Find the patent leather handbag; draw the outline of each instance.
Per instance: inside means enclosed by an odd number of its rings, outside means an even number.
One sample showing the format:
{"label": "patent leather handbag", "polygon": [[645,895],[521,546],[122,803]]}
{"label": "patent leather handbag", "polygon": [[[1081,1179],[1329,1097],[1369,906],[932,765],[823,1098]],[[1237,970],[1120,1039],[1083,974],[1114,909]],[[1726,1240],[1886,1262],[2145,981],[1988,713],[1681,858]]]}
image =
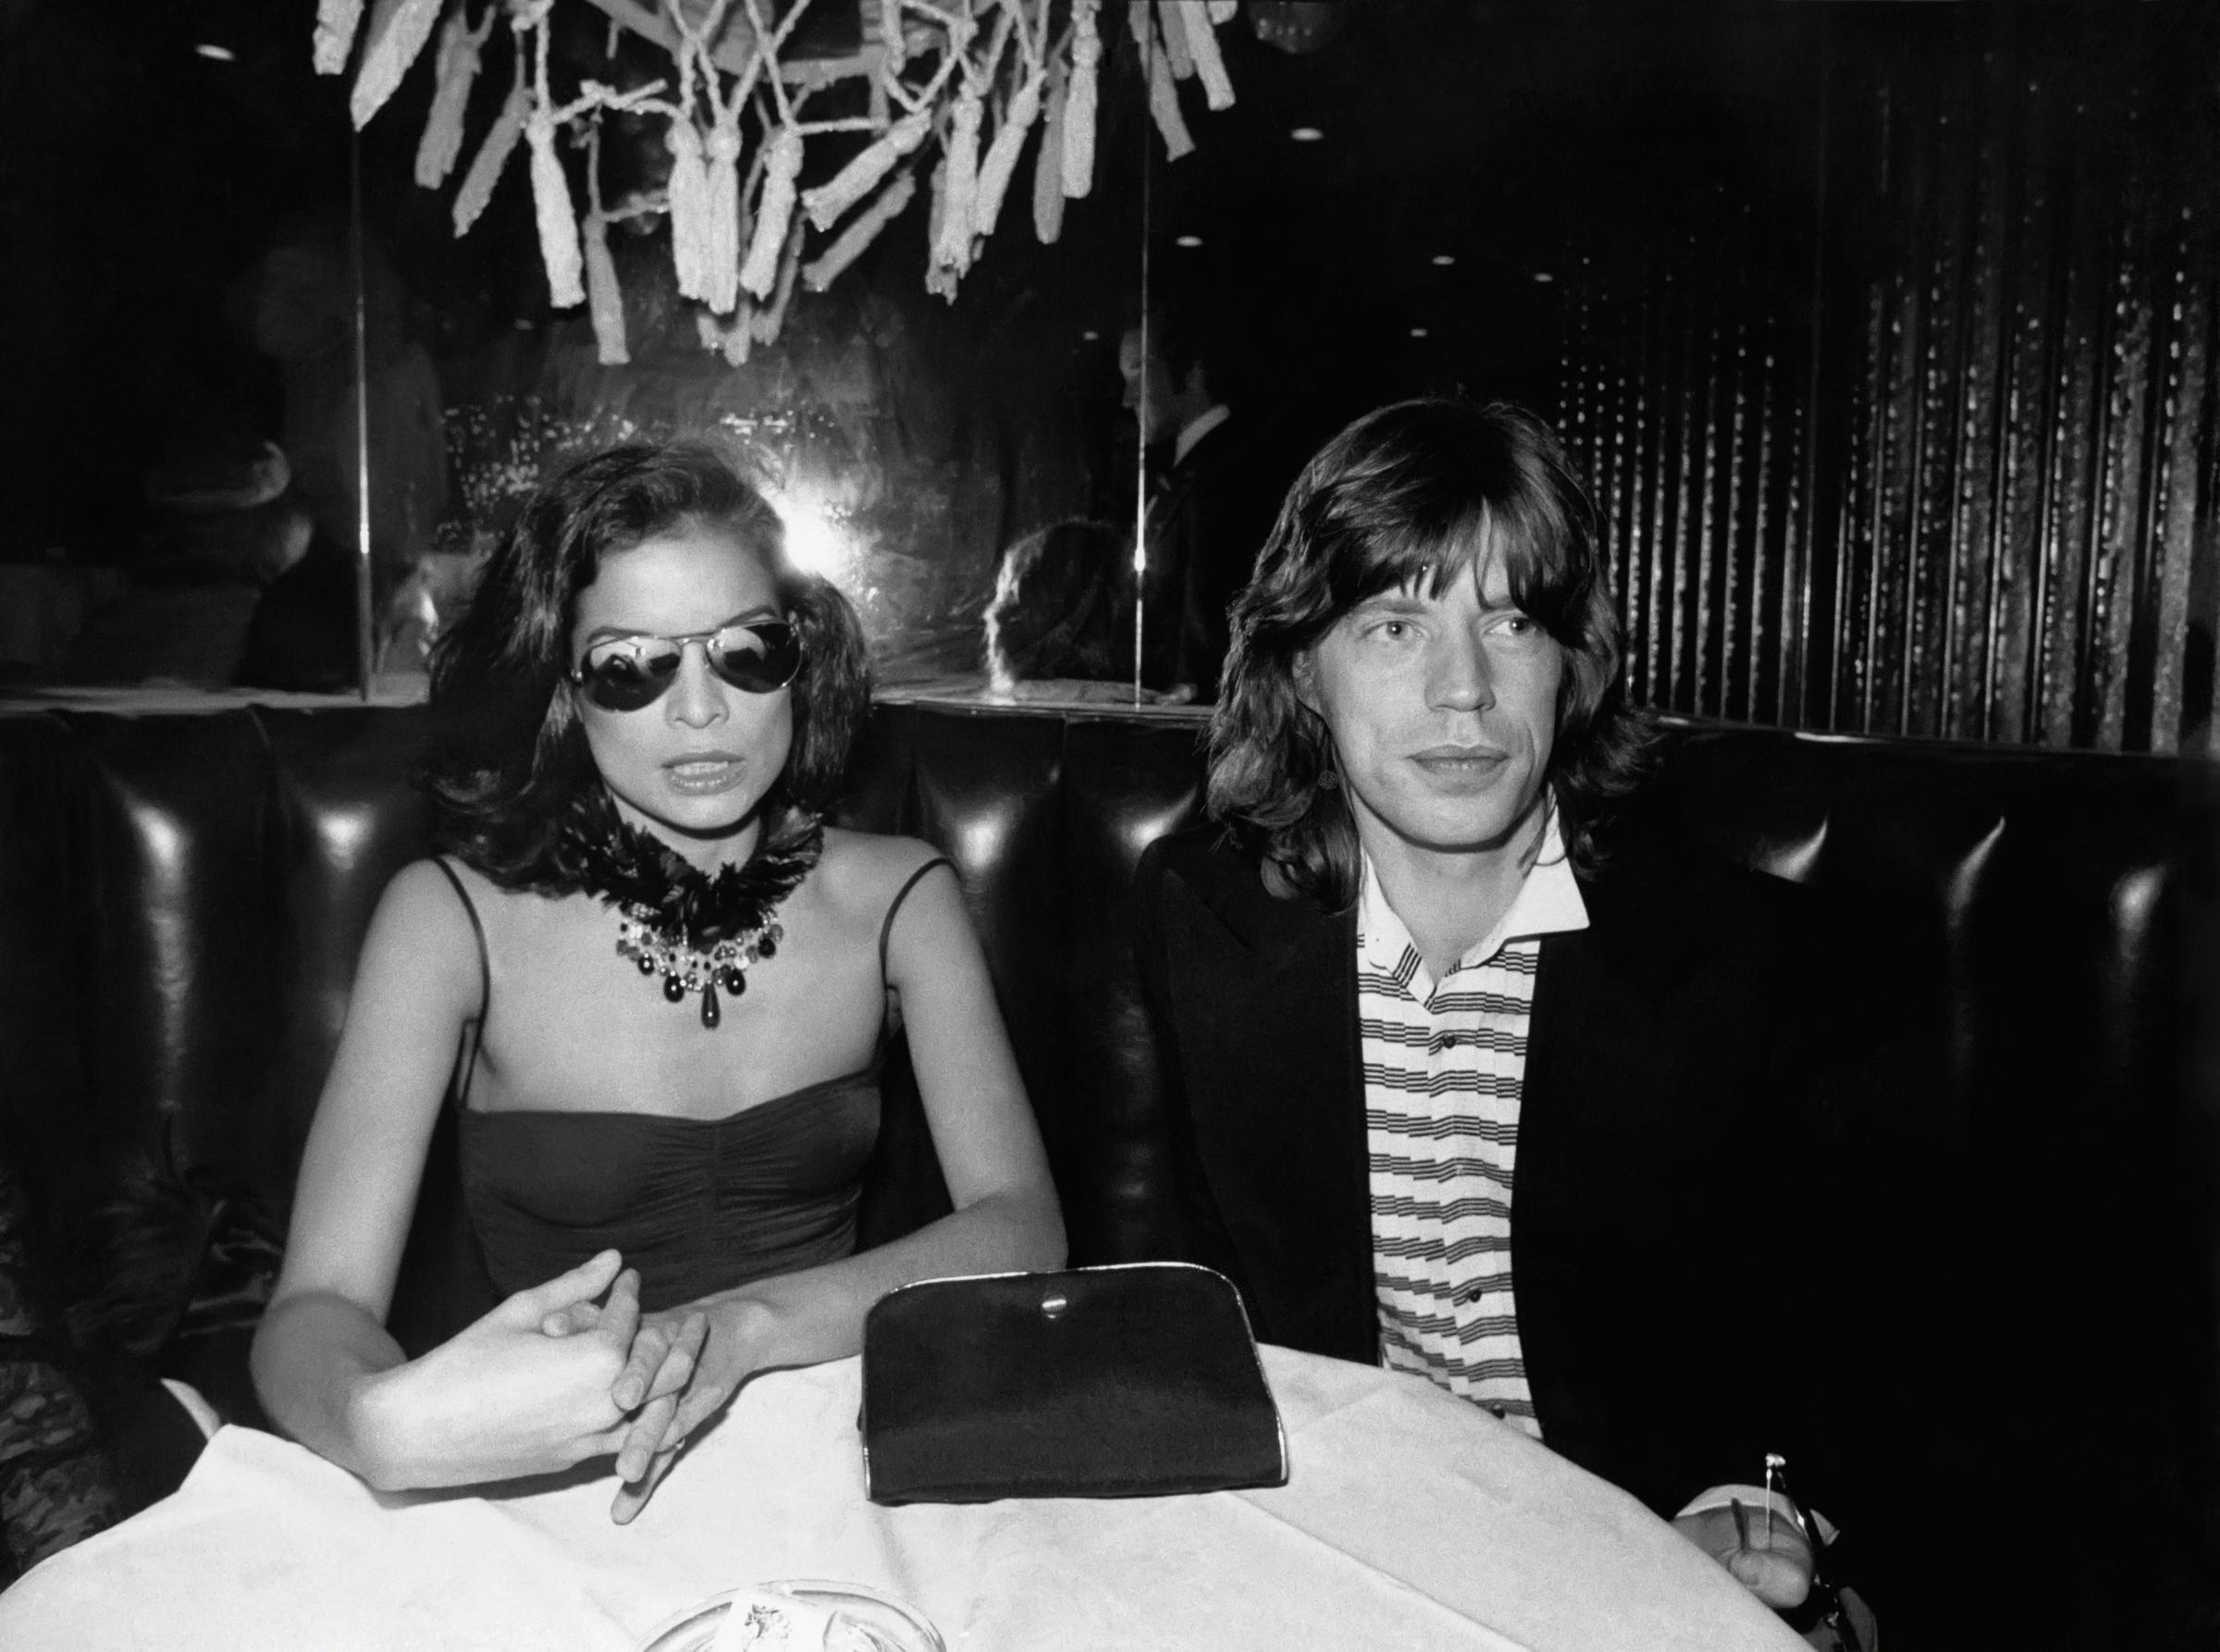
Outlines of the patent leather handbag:
{"label": "patent leather handbag", "polygon": [[1042,1273],[993,1275],[919,1281],[888,1293],[867,1314],[864,1330],[861,1428],[870,1498],[878,1503],[971,1502],[1015,1497],[1105,1498],[1175,1494],[1286,1484],[1289,1469],[1285,1435],[1238,1290],[1223,1274],[1188,1264],[1141,1264]]}

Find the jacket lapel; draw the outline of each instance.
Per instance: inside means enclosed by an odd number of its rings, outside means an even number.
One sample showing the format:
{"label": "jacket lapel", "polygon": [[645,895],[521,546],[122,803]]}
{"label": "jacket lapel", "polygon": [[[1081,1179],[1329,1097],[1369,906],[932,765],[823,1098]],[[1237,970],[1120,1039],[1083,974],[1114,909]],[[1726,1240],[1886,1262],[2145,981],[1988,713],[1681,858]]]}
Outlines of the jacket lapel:
{"label": "jacket lapel", "polygon": [[1250,1282],[1263,1338],[1341,1357],[1369,1361],[1376,1356],[1366,1139],[1355,997],[1354,913],[1324,914],[1307,898],[1281,899],[1267,894],[1252,866],[1224,856],[1167,911],[1173,990],[1198,1151],[1231,1240]]}
{"label": "jacket lapel", "polygon": [[1519,1331],[1528,1382],[1548,1441],[1556,1449],[1653,1502],[1659,1493],[1655,1463],[1627,1456],[1630,1414],[1639,1413],[1610,1373],[1638,1370],[1660,1352],[1639,1336],[1611,1292],[1629,1277],[1633,1256],[1670,1276],[1684,1251],[1681,1233],[1646,1224],[1634,1213],[1654,1207],[1650,1194],[1681,1179],[1675,1103],[1683,1086],[1701,1081],[1702,1052],[1690,1050],[1675,999],[1682,981],[1702,969],[1715,939],[1702,917],[1702,896],[1678,876],[1631,852],[1608,863],[1601,878],[1581,880],[1589,929],[1544,938],[1536,978],[1521,1106],[1511,1243]]}

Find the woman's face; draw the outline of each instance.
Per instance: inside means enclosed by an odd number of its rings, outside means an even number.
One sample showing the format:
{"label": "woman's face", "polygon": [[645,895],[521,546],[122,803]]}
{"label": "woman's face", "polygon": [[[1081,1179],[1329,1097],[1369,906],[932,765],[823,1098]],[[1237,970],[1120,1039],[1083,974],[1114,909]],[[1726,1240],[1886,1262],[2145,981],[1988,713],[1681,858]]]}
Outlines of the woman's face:
{"label": "woman's face", "polygon": [[[686,643],[676,674],[660,697],[635,710],[609,710],[571,687],[593,759],[623,820],[656,834],[699,867],[745,857],[755,843],[758,806],[784,768],[793,740],[792,687],[753,694],[729,685],[712,671],[703,641]],[[574,667],[595,642],[612,636],[705,635],[734,622],[785,619],[771,572],[758,553],[718,526],[686,523],[602,558],[597,577],[579,596],[567,660]]]}

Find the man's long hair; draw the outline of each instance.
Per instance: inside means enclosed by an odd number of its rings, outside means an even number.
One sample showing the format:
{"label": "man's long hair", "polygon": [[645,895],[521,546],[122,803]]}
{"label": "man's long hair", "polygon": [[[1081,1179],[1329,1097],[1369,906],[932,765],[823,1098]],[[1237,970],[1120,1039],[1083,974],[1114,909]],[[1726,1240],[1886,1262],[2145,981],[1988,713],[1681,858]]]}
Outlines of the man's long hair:
{"label": "man's long hair", "polygon": [[1622,698],[1621,635],[1592,506],[1552,431],[1536,416],[1513,404],[1424,398],[1386,406],[1348,425],[1310,462],[1292,487],[1231,615],[1231,642],[1209,739],[1208,811],[1260,847],[1269,884],[1338,911],[1356,900],[1362,874],[1357,832],[1324,720],[1302,700],[1298,679],[1308,653],[1346,612],[1381,591],[1415,587],[1435,594],[1485,556],[1501,559],[1513,602],[1563,647],[1565,661],[1548,773],[1568,852],[1576,869],[1596,869],[1597,825],[1645,772],[1651,732]]}

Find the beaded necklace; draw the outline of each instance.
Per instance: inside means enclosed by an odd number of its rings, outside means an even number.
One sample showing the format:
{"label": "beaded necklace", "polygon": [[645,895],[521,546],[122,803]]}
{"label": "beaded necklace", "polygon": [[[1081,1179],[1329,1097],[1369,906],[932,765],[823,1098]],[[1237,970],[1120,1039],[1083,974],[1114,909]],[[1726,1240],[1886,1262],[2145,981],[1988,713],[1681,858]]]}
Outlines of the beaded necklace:
{"label": "beaded necklace", "polygon": [[698,992],[703,1028],[716,1029],[722,1020],[718,990],[735,997],[746,991],[746,969],[774,955],[784,935],[775,910],[817,864],[823,847],[823,822],[816,815],[797,809],[784,811],[746,863],[702,873],[658,839],[621,820],[604,790],[597,786],[578,801],[559,833],[559,858],[582,889],[615,909],[620,918],[616,952],[632,961],[643,976],[661,978],[664,998],[676,1005]]}

